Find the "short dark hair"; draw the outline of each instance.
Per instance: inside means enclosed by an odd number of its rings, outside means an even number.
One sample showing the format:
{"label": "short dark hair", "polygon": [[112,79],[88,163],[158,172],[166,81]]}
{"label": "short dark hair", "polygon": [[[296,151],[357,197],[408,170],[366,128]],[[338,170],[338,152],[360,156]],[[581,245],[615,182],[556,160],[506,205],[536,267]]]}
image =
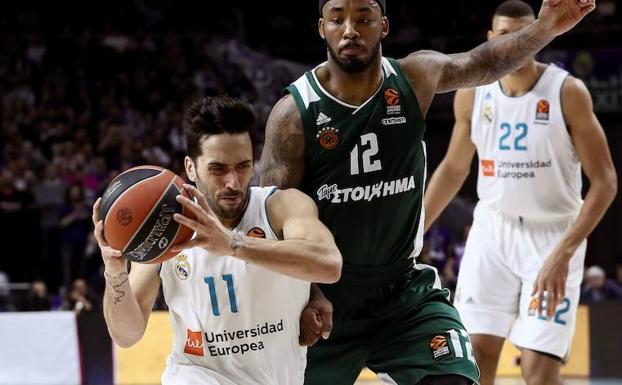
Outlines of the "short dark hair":
{"label": "short dark hair", "polygon": [[530,16],[535,17],[535,13],[530,5],[524,1],[520,0],[506,0],[497,7],[495,11],[494,16],[503,16],[513,18],[525,17]]}
{"label": "short dark hair", "polygon": [[[381,8],[381,11],[383,15],[386,13],[386,0],[375,0]],[[319,0],[319,12],[320,16],[322,15],[322,11],[324,6],[329,0]]]}
{"label": "short dark hair", "polygon": [[188,108],[184,114],[182,123],[186,142],[186,152],[188,156],[194,160],[201,154],[200,142],[203,137],[213,135],[226,133],[230,134],[249,133],[252,139],[251,131],[255,124],[255,115],[250,105],[238,99],[227,96],[216,96],[212,97],[206,97],[194,103]]}

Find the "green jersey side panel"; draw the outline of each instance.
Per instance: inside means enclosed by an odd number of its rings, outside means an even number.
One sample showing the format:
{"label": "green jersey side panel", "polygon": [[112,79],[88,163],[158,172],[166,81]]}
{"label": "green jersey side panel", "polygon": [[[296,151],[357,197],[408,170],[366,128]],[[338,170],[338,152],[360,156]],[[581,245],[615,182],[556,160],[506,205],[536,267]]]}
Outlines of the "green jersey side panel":
{"label": "green jersey side panel", "polygon": [[384,78],[383,83],[377,92],[361,106],[350,106],[336,99],[322,88],[312,70],[308,72],[287,88],[295,100],[302,117],[305,135],[305,173],[301,189],[314,199],[319,209],[320,218],[331,230],[344,258],[343,279],[369,276],[369,268],[374,268],[378,275],[400,273],[412,266],[411,254],[419,252],[422,243],[423,221],[422,201],[426,170],[425,146],[423,139],[425,126],[416,97],[408,81],[401,72],[398,63],[392,59],[382,58]]}

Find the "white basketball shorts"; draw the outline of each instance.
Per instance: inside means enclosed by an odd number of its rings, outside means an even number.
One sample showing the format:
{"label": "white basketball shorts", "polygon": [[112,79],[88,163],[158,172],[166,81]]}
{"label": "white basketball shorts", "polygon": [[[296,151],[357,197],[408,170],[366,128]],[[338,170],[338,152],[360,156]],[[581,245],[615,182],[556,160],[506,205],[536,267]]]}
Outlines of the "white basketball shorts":
{"label": "white basketball shorts", "polygon": [[545,259],[550,255],[572,222],[531,222],[515,218],[509,218],[489,208],[481,201],[475,208],[473,224],[466,243],[464,255],[461,262],[455,297],[455,305],[468,332],[472,334],[485,334],[507,338],[518,347],[550,354],[564,359],[570,350],[580,292],[586,246],[585,240],[570,260],[565,297],[558,306],[552,319],[546,319],[545,312],[538,314],[537,298],[531,296],[533,285]]}

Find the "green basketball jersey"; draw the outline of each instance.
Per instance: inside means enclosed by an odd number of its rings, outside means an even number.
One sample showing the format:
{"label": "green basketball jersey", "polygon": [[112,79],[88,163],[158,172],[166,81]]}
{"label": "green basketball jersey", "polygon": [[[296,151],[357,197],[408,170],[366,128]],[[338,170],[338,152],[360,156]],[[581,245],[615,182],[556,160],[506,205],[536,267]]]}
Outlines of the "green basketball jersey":
{"label": "green basketball jersey", "polygon": [[423,137],[425,126],[416,97],[407,79],[402,73],[397,61],[382,57],[383,83],[377,92],[360,106],[353,106],[340,101],[323,89],[312,69],[287,88],[293,96],[302,117],[305,137],[305,171],[301,189],[315,200],[322,221],[332,232],[344,259],[342,280],[356,281],[373,279],[383,281],[392,279],[410,269],[413,264],[412,256],[420,252],[423,241],[423,195],[426,171],[426,157]]}

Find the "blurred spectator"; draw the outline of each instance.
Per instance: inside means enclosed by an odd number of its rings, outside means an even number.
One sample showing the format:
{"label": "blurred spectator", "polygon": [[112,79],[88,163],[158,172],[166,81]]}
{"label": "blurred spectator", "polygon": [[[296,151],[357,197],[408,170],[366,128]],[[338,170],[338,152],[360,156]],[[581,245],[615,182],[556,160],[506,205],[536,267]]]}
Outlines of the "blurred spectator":
{"label": "blurred spectator", "polygon": [[426,233],[425,237],[429,242],[429,253],[435,267],[442,271],[447,261],[451,244],[451,234],[447,227],[442,225],[437,222],[432,225]]}
{"label": "blurred spectator", "polygon": [[4,257],[0,259],[0,270],[10,273],[12,281],[31,281],[33,264],[23,262],[30,256],[36,256],[38,252],[36,238],[38,238],[38,218],[32,206],[32,196],[28,190],[18,190],[11,172],[7,172],[3,176],[0,169],[0,236],[4,240],[2,252]]}
{"label": "blurred spectator", "polygon": [[[40,255],[35,274],[39,276],[44,276],[49,279],[53,274],[58,276],[60,263],[59,255],[60,245],[60,212],[65,200],[66,185],[59,175],[58,165],[51,163],[45,167],[44,175],[42,179],[34,185],[33,190],[35,204],[39,211],[40,243]],[[54,282],[57,284],[61,282]]]}
{"label": "blurred spectator", "polygon": [[98,303],[96,298],[93,294],[86,281],[81,278],[79,278],[73,281],[71,289],[67,293],[63,309],[66,310],[72,310],[78,314],[82,312],[88,312],[98,309]]}
{"label": "blurred spectator", "polygon": [[622,300],[622,287],[615,280],[607,279],[604,270],[598,266],[592,266],[586,270],[583,285],[581,292],[581,300],[587,302],[600,302],[606,300]]}
{"label": "blurred spectator", "polygon": [[[138,164],[155,163],[182,174],[185,146],[180,121],[183,110],[194,100],[202,96],[224,93],[250,101],[262,121],[253,133],[258,161],[263,137],[263,122],[285,86],[308,69],[307,65],[274,57],[314,61],[325,48],[315,34],[316,15],[300,12],[293,14],[283,0],[267,8],[241,3],[232,14],[230,4],[197,3],[197,12],[177,12],[175,4],[167,1],[150,4],[140,1],[124,3],[123,20],[119,20],[118,9],[107,5],[77,4],[76,17],[64,15],[60,20],[54,12],[38,12],[33,19],[31,10],[14,7],[3,14],[2,24],[5,32],[0,38],[0,140],[0,235],[12,237],[3,248],[5,255],[18,257],[0,259],[0,269],[9,272],[13,281],[30,282],[34,276],[44,278],[52,294],[62,282],[67,287],[75,276],[84,276],[92,288],[99,277],[100,257],[91,250],[87,254],[94,258],[85,258],[85,233],[90,233],[90,204],[116,174]],[[414,44],[422,48],[436,47],[455,52],[481,42],[485,35],[485,14],[472,11],[468,3],[450,2],[453,16],[448,21],[451,30],[464,30],[465,34],[447,35],[447,26],[429,22],[445,16],[438,4],[401,1],[389,8],[394,32],[383,44],[395,56],[411,52]],[[451,243],[471,216],[459,206],[449,222],[431,232],[425,252],[419,259],[437,267],[447,285],[451,285],[461,259],[463,242]],[[606,0],[583,24],[599,39],[589,39],[590,46],[619,42],[622,29],[616,0]],[[67,185],[79,186],[86,208],[81,204],[77,207],[63,196]],[[204,24],[205,10],[219,15],[219,23]],[[487,2],[481,9],[493,9],[496,2]],[[36,234],[40,234],[40,240],[32,241]],[[35,262],[24,265],[24,259]]]}
{"label": "blurred spectator", "polygon": [[21,311],[47,311],[52,310],[51,299],[48,293],[47,286],[45,282],[41,280],[36,280],[32,282],[30,290],[23,303],[21,307]]}
{"label": "blurred spectator", "polygon": [[61,211],[61,217],[60,222],[62,230],[61,237],[61,253],[63,273],[63,282],[66,286],[77,276],[82,276],[86,268],[85,251],[89,234],[92,228],[91,217],[91,209],[85,200],[83,186],[76,182],[67,187],[66,193],[65,204]]}
{"label": "blurred spectator", "polygon": [[0,312],[12,311],[10,292],[9,285],[9,279],[7,274],[1,271],[0,272]]}
{"label": "blurred spectator", "polygon": [[616,266],[616,283],[621,286],[622,286],[622,263],[618,263]]}

